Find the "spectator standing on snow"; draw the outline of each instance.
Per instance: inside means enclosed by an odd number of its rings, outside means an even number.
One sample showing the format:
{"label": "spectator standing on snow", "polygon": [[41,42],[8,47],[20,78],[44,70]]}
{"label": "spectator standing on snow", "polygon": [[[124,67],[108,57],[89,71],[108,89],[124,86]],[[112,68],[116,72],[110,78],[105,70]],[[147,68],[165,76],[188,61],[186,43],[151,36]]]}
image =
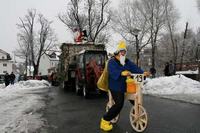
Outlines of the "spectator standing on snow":
{"label": "spectator standing on snow", "polygon": [[5,86],[8,86],[10,82],[10,77],[8,73],[6,73],[4,77]]}
{"label": "spectator standing on snow", "polygon": [[15,78],[15,74],[12,72],[11,71],[10,77],[10,81],[11,85],[14,85]]}
{"label": "spectator standing on snow", "polygon": [[150,72],[152,76],[150,77],[155,78],[156,70],[154,67],[151,67],[150,70]]}
{"label": "spectator standing on snow", "polygon": [[166,76],[170,76],[169,69],[169,62],[166,62],[164,70],[164,75]]}
{"label": "spectator standing on snow", "polygon": [[175,67],[172,61],[173,60],[170,60],[169,67],[169,76],[175,75]]}

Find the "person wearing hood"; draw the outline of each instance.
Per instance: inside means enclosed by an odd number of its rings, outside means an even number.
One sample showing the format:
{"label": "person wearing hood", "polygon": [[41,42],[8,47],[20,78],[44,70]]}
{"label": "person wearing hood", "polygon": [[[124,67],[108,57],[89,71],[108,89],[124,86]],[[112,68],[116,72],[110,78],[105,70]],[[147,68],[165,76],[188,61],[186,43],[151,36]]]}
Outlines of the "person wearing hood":
{"label": "person wearing hood", "polygon": [[[127,51],[126,47],[126,43],[124,41],[120,41],[117,48],[116,52],[114,53],[114,57],[111,58],[108,63],[108,86],[111,93],[113,99],[115,103],[101,119],[100,126],[101,129],[105,131],[109,131],[112,130],[113,126],[110,121],[117,116],[120,112],[123,106],[124,102],[124,97],[126,90],[126,77],[131,75],[131,73],[137,73],[142,74],[145,72],[141,69],[134,63],[127,58],[126,57]],[[133,103],[135,102],[131,101],[132,104],[135,104]]]}
{"label": "person wearing hood", "polygon": [[8,73],[6,73],[4,77],[5,84],[6,88],[10,83],[10,77]]}

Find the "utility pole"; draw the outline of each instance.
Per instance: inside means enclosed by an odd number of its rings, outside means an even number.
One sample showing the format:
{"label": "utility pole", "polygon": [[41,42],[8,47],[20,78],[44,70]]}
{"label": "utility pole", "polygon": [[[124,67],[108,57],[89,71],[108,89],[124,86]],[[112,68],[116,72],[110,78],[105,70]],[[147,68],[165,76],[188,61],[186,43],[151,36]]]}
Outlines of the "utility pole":
{"label": "utility pole", "polygon": [[136,63],[138,67],[139,65],[139,57],[140,59],[139,52],[140,52],[139,45],[138,35],[135,35],[136,41]]}
{"label": "utility pole", "polygon": [[182,48],[182,52],[181,57],[180,66],[179,70],[181,71],[182,70],[183,60],[185,52],[185,42],[187,35],[188,26],[188,22],[186,22],[186,26],[184,34],[184,38]]}

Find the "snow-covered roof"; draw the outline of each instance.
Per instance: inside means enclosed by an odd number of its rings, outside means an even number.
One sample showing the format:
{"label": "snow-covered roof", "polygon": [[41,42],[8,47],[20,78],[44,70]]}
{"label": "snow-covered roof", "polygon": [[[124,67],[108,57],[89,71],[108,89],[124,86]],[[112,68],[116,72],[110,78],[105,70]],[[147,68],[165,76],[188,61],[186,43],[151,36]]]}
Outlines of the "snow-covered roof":
{"label": "snow-covered roof", "polygon": [[0,53],[6,54],[7,56],[8,53],[1,49],[0,48]]}
{"label": "snow-covered roof", "polygon": [[[60,57],[61,51],[59,50],[49,50],[44,53],[49,57],[49,58],[51,61],[55,61],[59,60],[59,55]],[[55,56],[52,55],[55,54]]]}

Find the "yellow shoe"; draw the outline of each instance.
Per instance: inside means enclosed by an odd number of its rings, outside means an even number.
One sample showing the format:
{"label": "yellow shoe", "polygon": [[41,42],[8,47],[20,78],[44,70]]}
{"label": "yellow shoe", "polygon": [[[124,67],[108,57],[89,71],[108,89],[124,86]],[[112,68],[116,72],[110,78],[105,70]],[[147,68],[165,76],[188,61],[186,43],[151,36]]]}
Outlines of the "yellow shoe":
{"label": "yellow shoe", "polygon": [[107,121],[102,118],[100,124],[100,128],[105,131],[111,131],[113,129],[113,125],[108,121]]}

